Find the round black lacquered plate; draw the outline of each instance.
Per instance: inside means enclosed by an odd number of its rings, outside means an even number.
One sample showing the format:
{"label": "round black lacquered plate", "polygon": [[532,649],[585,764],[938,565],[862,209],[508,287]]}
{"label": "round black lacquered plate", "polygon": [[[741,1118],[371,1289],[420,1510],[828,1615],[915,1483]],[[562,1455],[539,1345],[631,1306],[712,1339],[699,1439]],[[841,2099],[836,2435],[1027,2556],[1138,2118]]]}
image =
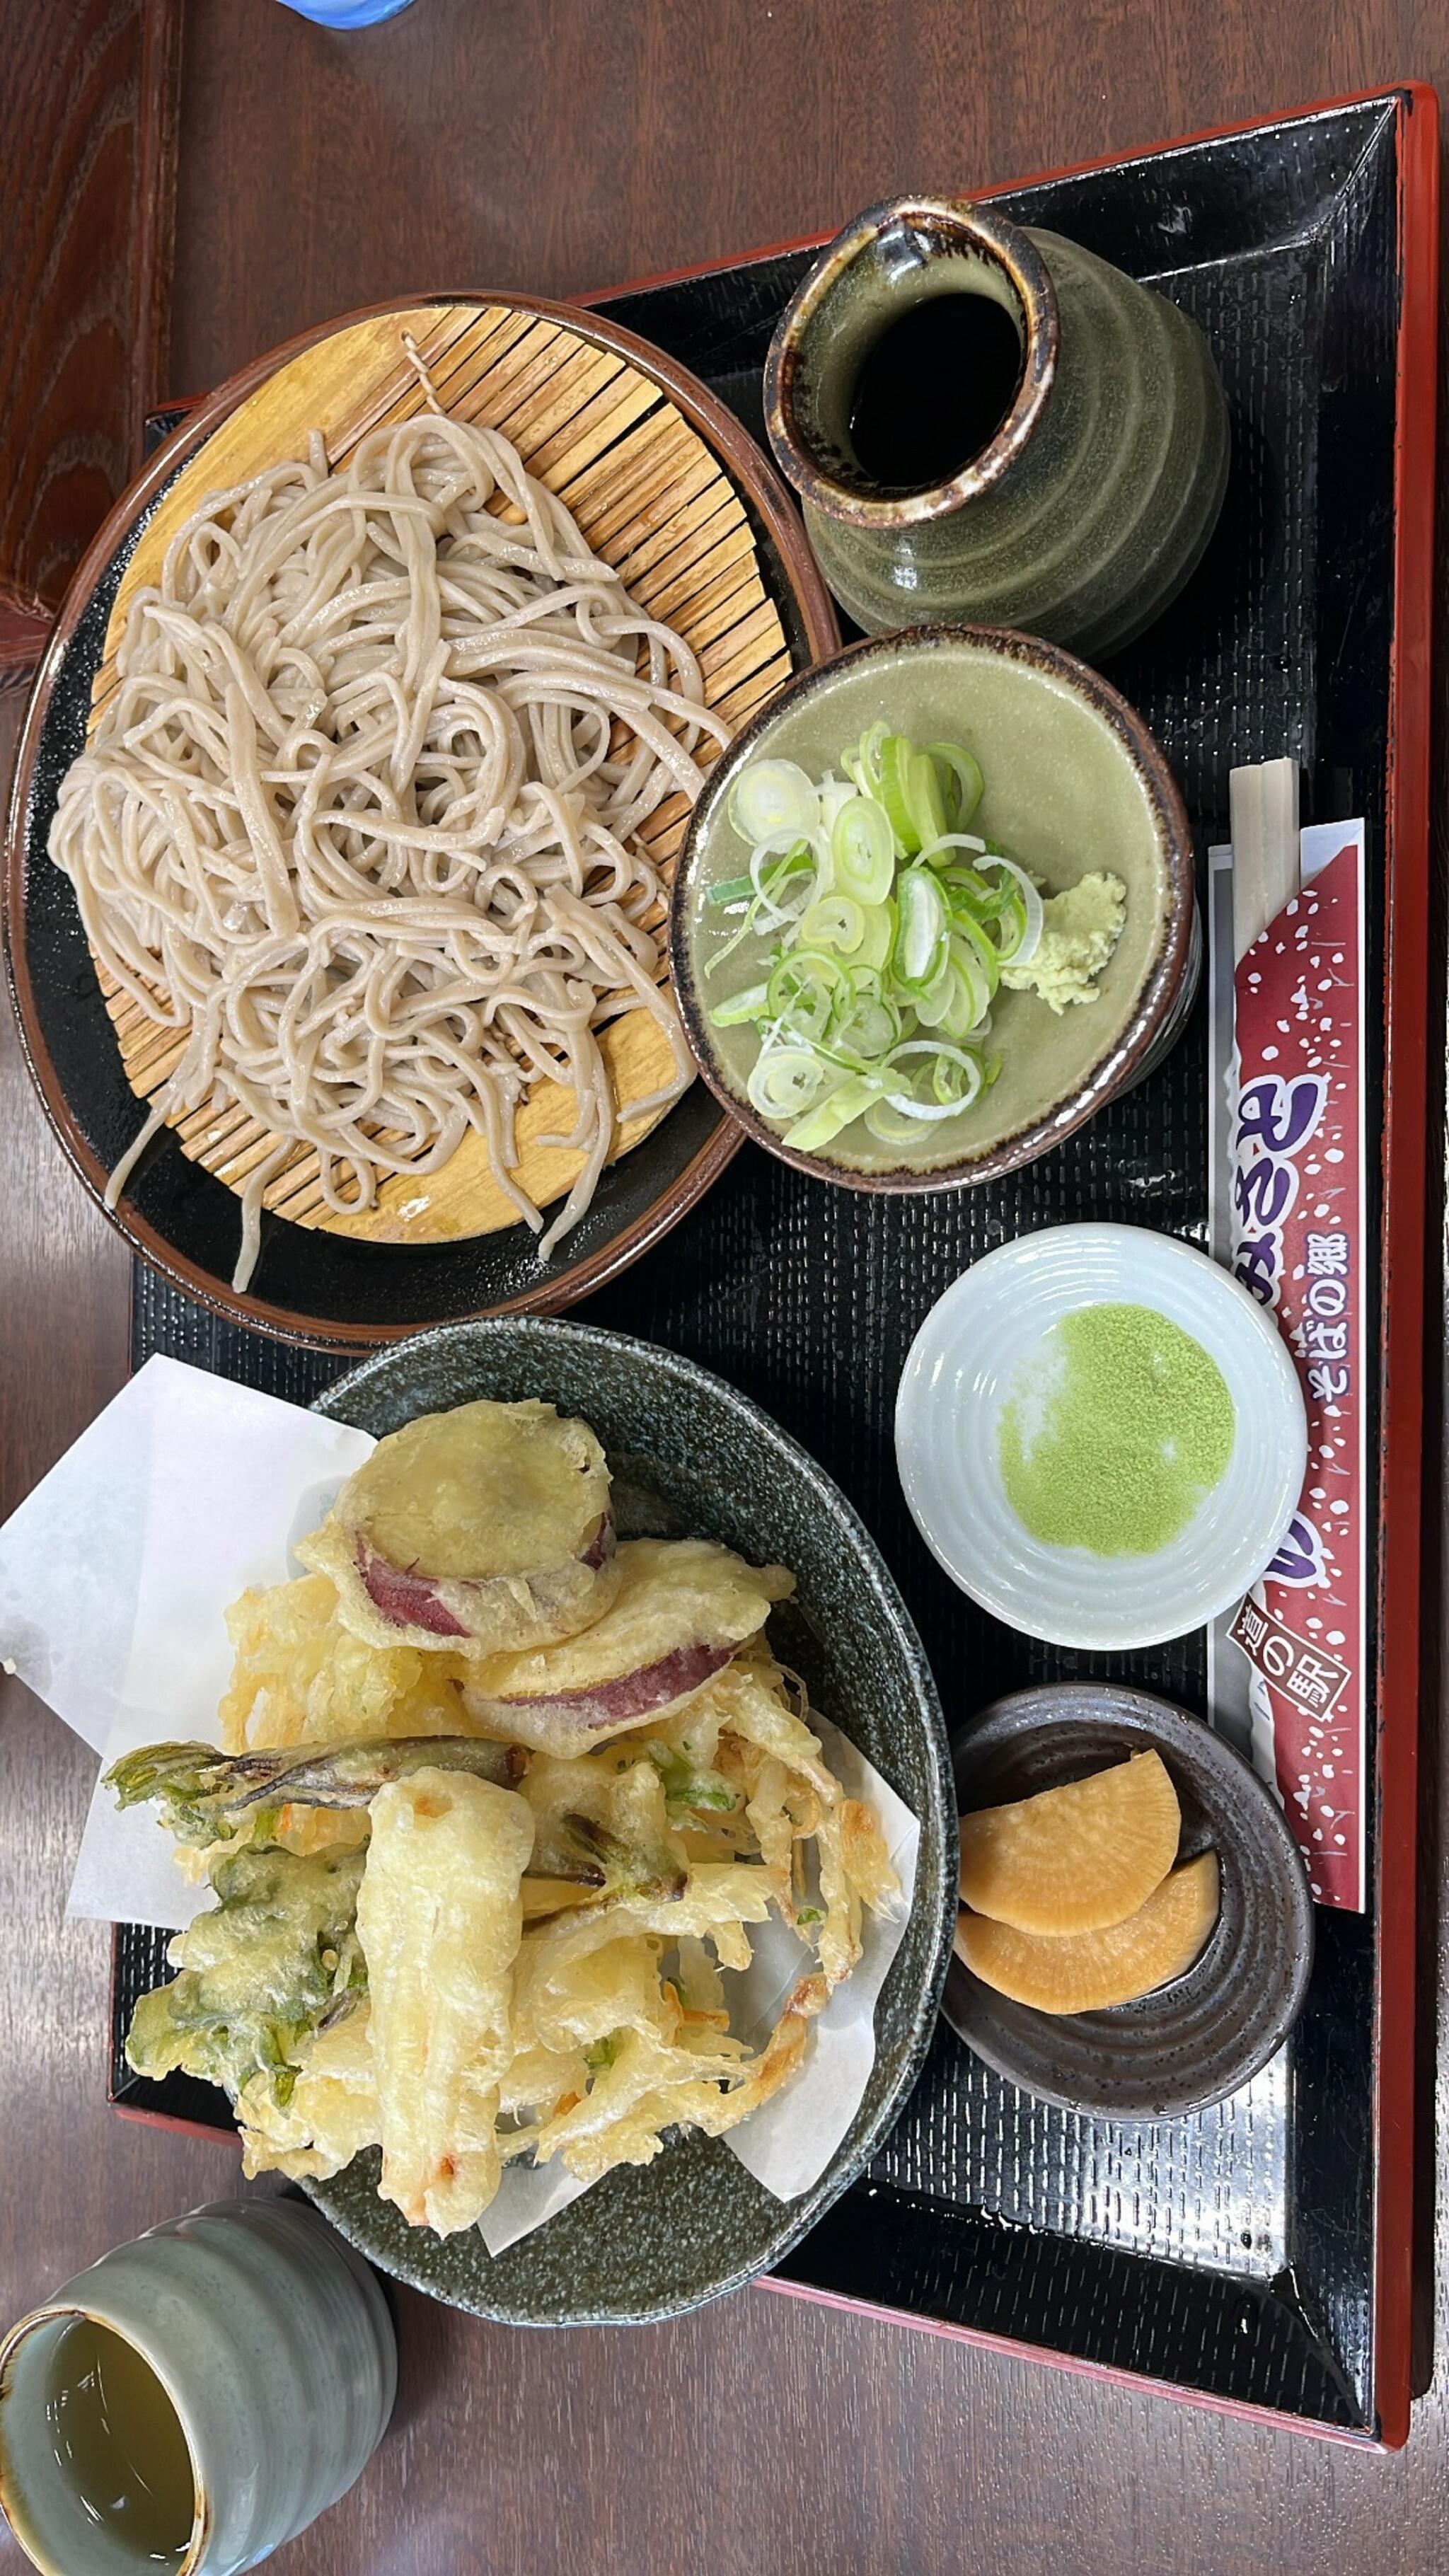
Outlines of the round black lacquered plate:
{"label": "round black lacquered plate", "polygon": [[[247,1293],[231,1289],[240,1239],[240,1199],[163,1135],[131,1178],[114,1220],[141,1257],[190,1297],[228,1319],[313,1348],[367,1349],[427,1325],[502,1311],[556,1312],[599,1286],[640,1255],[695,1202],[738,1149],[739,1129],[698,1081],[650,1134],[603,1175],[588,1214],[543,1262],[528,1226],[436,1245],[381,1246],[264,1217],[261,1256]],[[5,887],[6,961],[28,1063],[69,1161],[97,1199],[145,1112],[127,1081],[69,882],[48,860],[46,843],[61,781],[81,749],[112,605],[138,539],[165,491],[219,424],[281,364],[342,325],[330,324],[247,368],[183,422],[112,512],[76,574],[33,691],[11,799]],[[832,609],[783,486],[738,422],[701,383],[649,345],[599,318],[525,297],[490,296],[489,301],[552,316],[655,380],[714,452],[750,522],[761,581],[778,611],[795,669],[837,643]]]}

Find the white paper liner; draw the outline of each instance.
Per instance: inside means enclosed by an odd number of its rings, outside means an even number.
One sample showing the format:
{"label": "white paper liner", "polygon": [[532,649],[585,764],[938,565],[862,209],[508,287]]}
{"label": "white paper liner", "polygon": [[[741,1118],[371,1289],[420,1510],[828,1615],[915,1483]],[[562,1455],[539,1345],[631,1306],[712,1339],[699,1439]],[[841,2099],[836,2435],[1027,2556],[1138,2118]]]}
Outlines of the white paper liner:
{"label": "white paper liner", "polygon": [[[323,1517],[339,1485],[372,1450],[371,1435],[161,1356],[152,1358],[0,1530],[0,1655],[108,1765],[140,1744],[173,1738],[218,1742],[217,1710],[234,1662],[222,1612],[245,1588],[279,1583],[298,1570],[290,1548]],[[867,1800],[879,1818],[904,1895],[896,1918],[864,1917],[862,1962],[812,2024],[802,2071],[725,2141],[775,2197],[793,2199],[818,2179],[857,2114],[874,2058],[873,2005],[905,1931],[915,1877],[920,1825],[861,1753],[826,1720],[814,1719],[828,1761],[851,1795]],[[72,1915],[179,1929],[211,1900],[181,1877],[172,1839],[150,1805],[121,1812],[97,1782],[67,1907]],[[736,2034],[762,2042],[811,1953],[775,1918],[752,1931],[753,1967],[728,1979]],[[491,2252],[517,2241],[586,2188],[555,2166],[510,2170],[482,2225]]]}

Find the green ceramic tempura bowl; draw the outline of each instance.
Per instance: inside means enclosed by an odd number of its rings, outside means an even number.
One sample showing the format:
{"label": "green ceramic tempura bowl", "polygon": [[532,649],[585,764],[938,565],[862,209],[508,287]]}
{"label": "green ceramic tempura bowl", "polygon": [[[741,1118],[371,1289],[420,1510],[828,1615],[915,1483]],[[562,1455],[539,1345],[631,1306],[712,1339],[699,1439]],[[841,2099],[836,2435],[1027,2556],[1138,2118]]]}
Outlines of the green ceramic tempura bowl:
{"label": "green ceramic tempura bowl", "polygon": [[[989,1182],[1049,1151],[1152,1068],[1177,1039],[1191,1004],[1200,959],[1190,825],[1164,753],[1142,720],[1102,677],[1056,646],[1003,628],[927,627],[864,642],[798,676],[731,745],[712,771],[695,809],[671,898],[671,965],[685,1031],[708,1085],[762,1146],[796,1167],[855,1188],[904,1192]],[[746,1086],[759,1046],[754,1027],[715,1028],[711,1011],[761,975],[760,943],[750,942],[710,971],[735,922],[705,900],[709,885],[739,877],[749,857],[728,816],[730,790],[744,765],[761,757],[791,759],[819,780],[877,719],[921,743],[953,739],[976,755],[986,783],[972,826],[1026,866],[1050,895],[1103,868],[1127,887],[1124,932],[1100,979],[1099,999],[1056,1014],[1034,995],[1000,990],[992,1007],[991,1048],[1002,1056],[1000,1077],[965,1113],[925,1129],[906,1155],[876,1142],[859,1120],[817,1154],[796,1152],[749,1101]]]}
{"label": "green ceramic tempura bowl", "polygon": [[344,2236],[383,2270],[451,2304],[500,2321],[534,2325],[640,2323],[670,2317],[734,2288],[772,2266],[864,2169],[903,2105],[929,2046],[950,1954],[959,1861],[945,1721],[928,1662],[893,1579],[858,1514],[822,1469],[749,1399],[684,1357],[641,1341],[580,1325],[505,1318],[434,1330],[396,1344],[334,1383],[317,1408],[382,1437],[419,1414],[474,1400],[540,1397],[592,1423],[610,1459],[616,1519],[622,1536],[699,1534],[724,1541],[755,1562],[778,1561],[797,1574],[797,1598],[771,1615],[775,1651],[805,1678],[813,1702],[859,1746],[919,1819],[921,1829],[911,1913],[874,2009],[875,2056],[863,2099],[844,2138],[813,2185],[792,2202],[774,2199],[719,2139],[675,2134],[652,2165],[617,2169],[542,2226],[493,2258],[473,2228],[442,2239],[378,2197],[379,2153],[368,2149],[337,2177],[305,2186]]}

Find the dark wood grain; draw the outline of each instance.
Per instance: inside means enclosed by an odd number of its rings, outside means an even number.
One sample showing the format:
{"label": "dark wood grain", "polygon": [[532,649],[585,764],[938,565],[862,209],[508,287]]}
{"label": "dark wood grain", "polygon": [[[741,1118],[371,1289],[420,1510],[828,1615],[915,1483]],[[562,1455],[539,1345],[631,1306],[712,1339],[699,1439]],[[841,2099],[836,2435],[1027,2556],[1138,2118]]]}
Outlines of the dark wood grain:
{"label": "dark wood grain", "polygon": [[[713,0],[426,0],[376,32],[333,38],[266,0],[189,0],[183,101],[174,338],[176,386],[196,390],[312,320],[397,291],[513,285],[564,293],[819,229],[892,187],[978,185],[1414,74],[1449,88],[1449,16],[1440,0],[1322,0],[1300,11],[1243,0],[911,0]],[[276,2564],[294,2576],[750,2576],[765,2563],[814,2576],[944,2576],[979,2566],[1007,2576],[1157,2576],[1208,2567],[1257,2576],[1430,2576],[1449,2568],[1449,2400],[1442,2353],[1407,2452],[1385,2460],[757,2290],[665,2330],[562,2338],[490,2331],[405,2296],[400,2421],[352,2497]],[[11,2314],[111,2241],[235,2179],[230,2153],[119,2125],[102,2107],[104,1942],[60,1922],[61,1896],[90,1766],[12,1685],[0,1745],[0,1896],[9,1933],[0,1975],[0,2313]],[[120,1379],[125,1264],[54,1152],[10,1057],[3,1072],[0,1417],[7,1493],[21,1493]]]}
{"label": "dark wood grain", "polygon": [[37,659],[44,635],[32,612],[56,607],[85,543],[138,462],[141,421],[160,379],[169,301],[174,99],[179,0],[6,0],[0,108],[0,198],[4,231],[0,284],[0,686]]}

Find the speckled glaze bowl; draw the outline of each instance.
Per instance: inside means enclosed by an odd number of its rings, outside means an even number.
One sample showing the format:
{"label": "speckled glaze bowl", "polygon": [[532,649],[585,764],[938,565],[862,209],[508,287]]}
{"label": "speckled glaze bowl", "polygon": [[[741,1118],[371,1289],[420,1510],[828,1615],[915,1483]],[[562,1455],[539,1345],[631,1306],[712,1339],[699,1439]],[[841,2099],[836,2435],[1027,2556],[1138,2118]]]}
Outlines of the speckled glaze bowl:
{"label": "speckled glaze bowl", "polygon": [[[800,494],[809,537],[834,595],[869,634],[950,616],[1027,628],[1093,657],[1117,651],[1162,613],[1203,556],[1226,494],[1231,439],[1226,402],[1209,346],[1195,322],[1169,301],[1059,234],[1021,228],[969,202],[910,195],[870,207],[838,236],[806,275],[777,327],[765,370],[765,418],[776,457]],[[1006,309],[1023,353],[1014,396],[989,443],[942,483],[903,491],[873,483],[853,449],[850,424],[855,392],[872,345],[909,308],[946,294],[976,295]],[[902,403],[931,402],[931,385],[904,383]]]}
{"label": "speckled glaze bowl", "polygon": [[[710,1088],[760,1145],[796,1167],[853,1187],[903,1192],[995,1181],[1050,1150],[1158,1064],[1183,1031],[1200,967],[1191,831],[1166,755],[1142,720],[1101,676],[1051,644],[1000,628],[939,626],[858,643],[793,680],[723,753],[698,800],[676,874],[671,905],[671,972],[686,1034]],[[755,758],[789,758],[818,780],[877,719],[920,742],[958,740],[980,760],[986,786],[972,828],[992,837],[1055,893],[1095,868],[1112,870],[1128,887],[1125,930],[1100,980],[1100,999],[1056,1015],[1032,995],[999,990],[992,1007],[992,1045],[1003,1057],[999,1079],[962,1115],[928,1127],[908,1160],[874,1141],[861,1119],[814,1155],[789,1148],[746,1095],[758,1041],[753,1027],[714,1028],[710,1010],[761,972],[747,952],[738,949],[717,974],[711,964],[734,924],[706,901],[710,884],[738,877],[749,856],[728,818],[729,794],[742,769]]]}
{"label": "speckled glaze bowl", "polygon": [[1221,1874],[1219,1919],[1199,1959],[1185,1975],[1129,2005],[1077,2015],[1047,2015],[996,1993],[952,1956],[941,2010],[956,2034],[993,2069],[1033,2096],[1071,2111],[1138,2121],[1180,2116],[1226,2100],[1264,2066],[1292,2030],[1305,2000],[1315,1947],[1312,1900],[1303,1863],[1278,1805],[1245,1760],[1203,1721],[1149,1694],[1104,1682],[1047,1685],[1004,1698],[971,1720],[952,1740],[957,1797],[962,1815],[1030,1795],[1150,1748],[1161,1754],[1182,1808],[1181,1860],[1215,1849]]}
{"label": "speckled glaze bowl", "polygon": [[707,1535],[796,1572],[799,1599],[771,1618],[771,1640],[807,1681],[813,1699],[862,1749],[921,1820],[912,1915],[877,2004],[875,2066],[854,2123],[820,2180],[793,2203],[773,2199],[719,2140],[677,2136],[650,2167],[615,2171],[525,2239],[492,2258],[475,2230],[444,2239],[410,2225],[376,2193],[380,2157],[371,2149],[334,2180],[306,2186],[347,2239],[387,2272],[454,2305],[495,2320],[534,2325],[640,2323],[671,2317],[741,2285],[771,2266],[866,2167],[918,2075],[934,2026],[956,1911],[956,1829],[944,1718],[925,1653],[882,1557],[852,1506],[817,1464],[742,1394],[685,1358],[652,1345],[580,1325],[503,1318],[424,1333],[365,1362],[327,1390],[317,1409],[382,1436],[423,1413],[478,1399],[545,1398],[591,1422],[608,1453],[621,1535]]}

